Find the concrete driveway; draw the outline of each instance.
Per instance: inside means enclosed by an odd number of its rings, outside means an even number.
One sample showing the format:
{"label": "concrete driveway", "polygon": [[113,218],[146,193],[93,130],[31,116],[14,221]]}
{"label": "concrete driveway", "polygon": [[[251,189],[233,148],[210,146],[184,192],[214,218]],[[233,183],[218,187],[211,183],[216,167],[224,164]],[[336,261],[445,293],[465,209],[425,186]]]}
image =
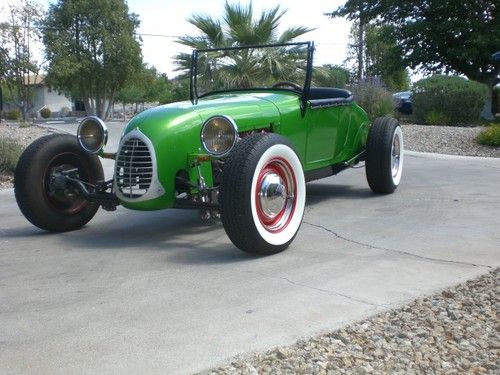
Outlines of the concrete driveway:
{"label": "concrete driveway", "polygon": [[299,338],[335,328],[483,273],[500,264],[500,159],[448,157],[411,153],[406,155],[403,183],[394,195],[374,196],[367,186],[363,169],[353,169],[331,178],[308,184],[308,204],[301,229],[290,249],[275,256],[256,258],[242,253],[231,244],[220,225],[207,225],[199,220],[197,212],[174,210],[151,212],[135,212],[120,208],[115,212],[101,212],[82,230],[61,234],[47,234],[29,224],[19,213],[12,190],[0,190],[0,370],[2,374],[19,373],[56,374],[79,373],[190,373],[219,364],[234,355],[294,342]]}

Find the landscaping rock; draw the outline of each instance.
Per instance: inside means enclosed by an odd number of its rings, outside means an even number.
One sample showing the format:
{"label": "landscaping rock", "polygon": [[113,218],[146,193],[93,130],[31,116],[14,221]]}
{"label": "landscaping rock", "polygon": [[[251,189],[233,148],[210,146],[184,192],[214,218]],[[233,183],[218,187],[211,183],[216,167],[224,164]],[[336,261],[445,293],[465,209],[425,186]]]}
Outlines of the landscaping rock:
{"label": "landscaping rock", "polygon": [[402,307],[382,313],[364,321],[356,323],[336,331],[306,340],[301,340],[292,346],[276,348],[267,352],[254,354],[234,361],[229,365],[206,371],[202,374],[219,375],[241,373],[276,374],[420,374],[500,374],[500,326],[498,318],[500,302],[500,269],[496,269],[483,276],[438,293],[432,296],[420,298]]}

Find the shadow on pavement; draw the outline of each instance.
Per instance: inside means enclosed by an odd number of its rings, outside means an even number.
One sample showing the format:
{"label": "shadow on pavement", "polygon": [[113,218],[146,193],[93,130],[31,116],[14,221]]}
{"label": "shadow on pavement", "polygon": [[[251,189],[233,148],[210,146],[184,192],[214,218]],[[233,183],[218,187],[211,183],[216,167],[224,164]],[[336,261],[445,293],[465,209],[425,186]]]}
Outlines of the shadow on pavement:
{"label": "shadow on pavement", "polygon": [[[42,241],[56,242],[52,245],[65,249],[98,252],[114,251],[127,252],[140,250],[149,251],[160,251],[168,253],[168,262],[196,265],[218,264],[250,261],[257,257],[241,251],[234,246],[227,237],[220,222],[205,222],[200,219],[197,210],[183,210],[171,209],[149,212],[130,211],[124,208],[112,213],[101,212],[91,222],[81,229],[76,231],[60,233],[51,233],[38,229],[27,222],[22,226],[3,229],[2,234],[5,239],[38,238]],[[307,184],[307,206],[338,199],[350,199],[354,200],[377,197],[367,188],[361,188],[354,186],[317,183]]]}
{"label": "shadow on pavement", "polygon": [[315,205],[325,201],[344,200],[348,199],[355,200],[371,198],[375,198],[380,195],[375,194],[367,187],[360,187],[349,185],[337,185],[330,183],[318,183],[316,182],[307,184],[307,196],[306,205]]}

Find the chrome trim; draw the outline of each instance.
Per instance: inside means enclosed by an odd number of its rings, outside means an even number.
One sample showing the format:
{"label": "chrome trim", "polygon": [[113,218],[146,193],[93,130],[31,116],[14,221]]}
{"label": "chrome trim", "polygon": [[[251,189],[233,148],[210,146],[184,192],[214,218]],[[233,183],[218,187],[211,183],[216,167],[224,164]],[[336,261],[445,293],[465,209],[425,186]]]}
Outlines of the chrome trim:
{"label": "chrome trim", "polygon": [[[92,154],[96,154],[102,151],[107,143],[108,137],[108,130],[106,125],[99,117],[95,116],[86,116],[80,123],[77,130],[77,136],[78,142],[81,148],[87,152]],[[92,150],[86,147],[83,142],[80,133],[82,127],[86,121],[93,121],[97,123],[101,128],[103,132],[103,138],[100,143],[98,148],[96,150]]]}
{"label": "chrome trim", "polygon": [[287,193],[285,183],[277,173],[269,172],[271,173],[266,174],[262,180],[259,192],[259,198],[263,213],[268,217],[272,219],[276,217],[283,209],[287,200]]}
{"label": "chrome trim", "polygon": [[[157,198],[165,194],[165,191],[158,178],[158,172],[156,155],[154,147],[151,141],[137,128],[123,136],[120,142],[117,153],[117,160],[115,161],[114,172],[114,177],[113,188],[118,198],[123,201],[128,202],[140,202]],[[152,174],[151,183],[145,194],[136,198],[131,198],[124,196],[118,187],[117,180],[117,168],[118,156],[125,142],[132,138],[137,138],[145,143],[151,156]]]}
{"label": "chrome trim", "polygon": [[[206,152],[211,155],[215,157],[222,157],[227,155],[234,147],[238,138],[239,134],[237,126],[234,120],[228,116],[224,115],[214,115],[207,119],[203,124],[200,133],[200,139],[203,147]],[[222,153],[214,153],[208,150],[207,145],[206,147],[205,140],[203,134],[205,128],[209,122],[216,118],[220,118],[226,120],[233,127],[234,133],[234,138],[232,143],[228,150]]]}

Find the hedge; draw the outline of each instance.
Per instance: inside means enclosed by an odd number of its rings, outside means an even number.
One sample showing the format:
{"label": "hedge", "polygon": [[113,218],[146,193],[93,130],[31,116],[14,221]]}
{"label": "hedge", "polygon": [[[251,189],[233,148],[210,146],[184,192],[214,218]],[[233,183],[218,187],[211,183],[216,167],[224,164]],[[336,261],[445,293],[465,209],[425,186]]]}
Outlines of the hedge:
{"label": "hedge", "polygon": [[416,122],[434,125],[470,125],[477,124],[480,120],[480,115],[485,103],[488,93],[488,89],[486,85],[457,76],[434,75],[434,76],[416,82],[413,87],[412,94],[412,100],[413,112]]}

